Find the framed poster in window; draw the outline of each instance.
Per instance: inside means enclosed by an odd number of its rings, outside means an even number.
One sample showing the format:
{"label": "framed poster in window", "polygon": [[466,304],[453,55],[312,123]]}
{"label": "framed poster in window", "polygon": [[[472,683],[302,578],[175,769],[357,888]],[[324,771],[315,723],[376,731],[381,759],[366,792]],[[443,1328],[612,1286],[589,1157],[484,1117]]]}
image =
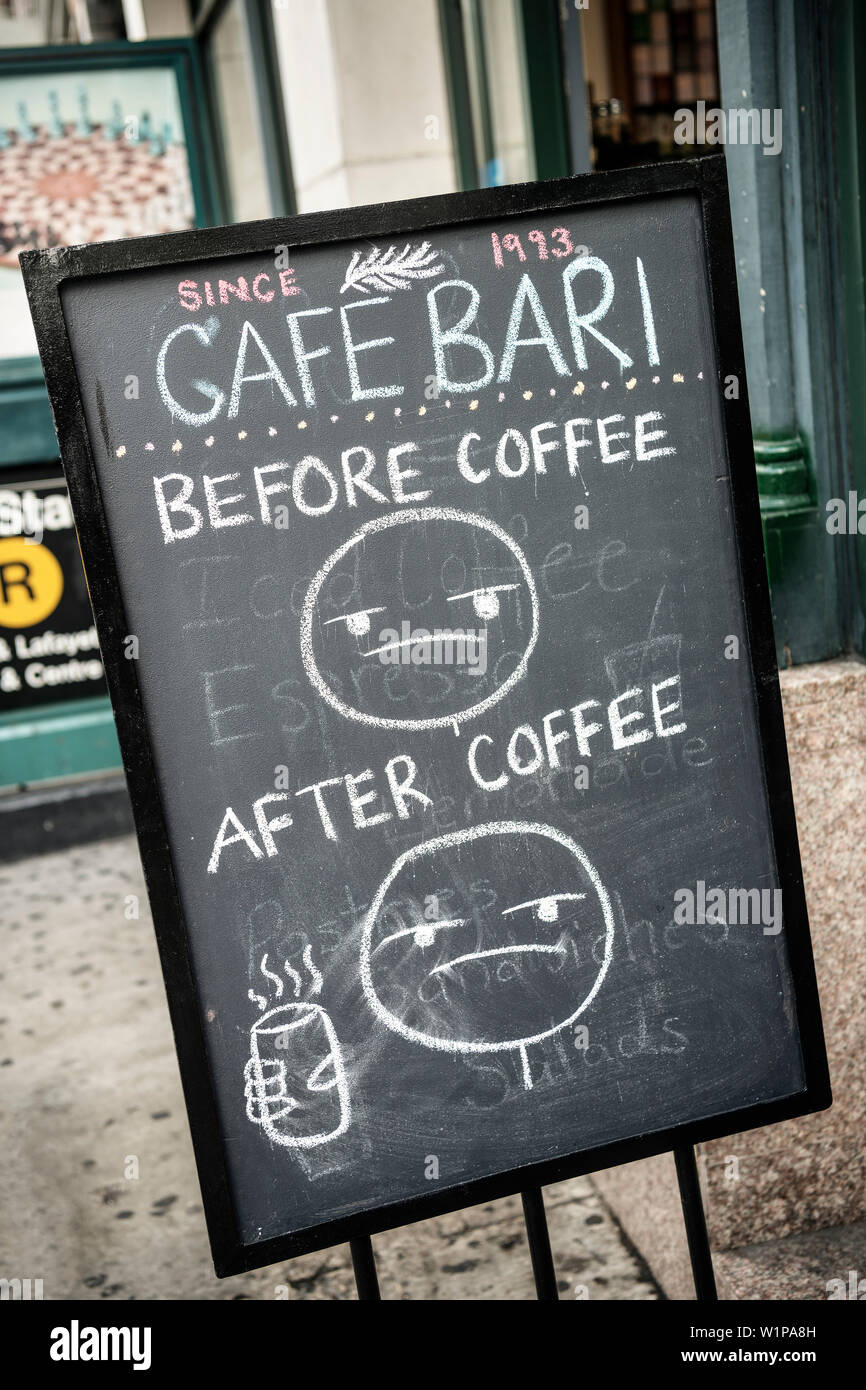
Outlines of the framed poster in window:
{"label": "framed poster in window", "polygon": [[13,50],[0,55],[0,316],[5,327],[0,342],[0,463],[28,461],[54,453],[53,434],[18,262],[20,251],[184,230],[218,221],[205,94],[194,40],[165,40],[130,45],[125,43]]}

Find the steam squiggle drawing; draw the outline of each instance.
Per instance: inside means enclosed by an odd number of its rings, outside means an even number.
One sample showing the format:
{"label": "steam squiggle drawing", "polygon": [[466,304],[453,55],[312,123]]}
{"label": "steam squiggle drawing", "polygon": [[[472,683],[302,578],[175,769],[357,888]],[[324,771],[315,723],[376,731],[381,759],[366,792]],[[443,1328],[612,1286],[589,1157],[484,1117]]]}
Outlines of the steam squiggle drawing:
{"label": "steam squiggle drawing", "polygon": [[294,986],[294,997],[298,998],[301,993],[303,987],[303,983],[300,975],[289,963],[287,959],[284,963],[284,970],[286,975],[292,982]]}
{"label": "steam squiggle drawing", "polygon": [[303,953],[303,962],[310,974],[313,982],[310,992],[313,995],[318,995],[321,991],[323,983],[323,978],[321,973],[315,965],[312,959],[312,946],[308,944]]}
{"label": "steam squiggle drawing", "polygon": [[281,998],[284,990],[284,983],[281,977],[267,968],[268,955],[263,955],[260,967],[261,973],[270,981],[274,983],[275,989],[275,996],[278,1001]]}

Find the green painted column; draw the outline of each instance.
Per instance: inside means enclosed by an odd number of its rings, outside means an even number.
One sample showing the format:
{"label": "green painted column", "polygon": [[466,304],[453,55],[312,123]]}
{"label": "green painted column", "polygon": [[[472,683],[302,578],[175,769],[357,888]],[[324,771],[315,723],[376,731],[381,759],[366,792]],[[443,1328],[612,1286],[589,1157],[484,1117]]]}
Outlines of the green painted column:
{"label": "green painted column", "polygon": [[[838,193],[840,220],[840,254],[844,304],[845,351],[848,377],[848,423],[851,470],[850,486],[862,507],[866,498],[866,9],[861,0],[834,0],[832,11],[832,45],[834,109],[838,158]],[[852,605],[851,623],[855,648],[861,653],[866,652],[866,516],[858,516],[858,535],[849,537]]]}
{"label": "green painted column", "polygon": [[839,277],[835,259],[835,154],[831,116],[831,79],[826,20],[829,7],[803,5],[800,0],[717,0],[722,107],[770,112],[768,133],[781,129],[781,151],[767,154],[763,144],[726,144],[726,149],[751,413],[779,662],[782,666],[830,657],[848,646],[846,557],[826,529],[826,499],[843,495],[846,468],[843,417],[845,385],[838,367]]}

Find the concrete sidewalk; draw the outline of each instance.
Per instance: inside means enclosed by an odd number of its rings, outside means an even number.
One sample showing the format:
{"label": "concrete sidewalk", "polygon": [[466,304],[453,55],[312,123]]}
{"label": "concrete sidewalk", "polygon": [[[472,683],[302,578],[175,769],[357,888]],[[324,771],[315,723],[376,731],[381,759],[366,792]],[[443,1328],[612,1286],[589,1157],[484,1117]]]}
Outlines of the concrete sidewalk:
{"label": "concrete sidewalk", "polygon": [[[347,1247],[338,1247],[242,1276],[219,1281],[213,1275],[164,992],[135,841],[121,838],[0,868],[2,970],[0,995],[0,1277],[42,1279],[45,1299],[345,1299],[355,1296]],[[394,1231],[374,1239],[384,1299],[532,1300],[534,1292],[519,1199],[511,1198]],[[661,1296],[647,1269],[626,1241],[589,1178],[552,1186],[544,1192],[562,1298],[650,1300]],[[139,903],[139,919],[124,915],[134,894]]]}

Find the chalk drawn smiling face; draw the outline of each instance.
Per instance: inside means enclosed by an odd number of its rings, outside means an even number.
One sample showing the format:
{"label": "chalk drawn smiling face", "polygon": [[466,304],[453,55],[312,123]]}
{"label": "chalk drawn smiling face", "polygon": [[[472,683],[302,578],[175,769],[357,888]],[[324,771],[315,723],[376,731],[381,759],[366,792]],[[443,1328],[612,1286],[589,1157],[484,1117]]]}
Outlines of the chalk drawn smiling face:
{"label": "chalk drawn smiling face", "polygon": [[412,848],[399,857],[376,894],[362,926],[361,979],[365,995],[378,1019],[407,1040],[434,1049],[459,1053],[517,1050],[522,1054],[525,1084],[531,1085],[525,1048],[573,1024],[590,1005],[608,972],[613,946],[613,916],[607,892],[583,850],[567,834],[538,823],[496,822],[449,834]]}
{"label": "chalk drawn smiling face", "polygon": [[538,602],[535,584],[522,550],[504,530],[486,518],[451,508],[412,508],[367,522],[333,553],[309,586],[301,616],[301,654],[309,680],[325,701],[346,718],[374,727],[418,730],[452,726],[476,716],[498,701],[523,677],[538,634]]}

